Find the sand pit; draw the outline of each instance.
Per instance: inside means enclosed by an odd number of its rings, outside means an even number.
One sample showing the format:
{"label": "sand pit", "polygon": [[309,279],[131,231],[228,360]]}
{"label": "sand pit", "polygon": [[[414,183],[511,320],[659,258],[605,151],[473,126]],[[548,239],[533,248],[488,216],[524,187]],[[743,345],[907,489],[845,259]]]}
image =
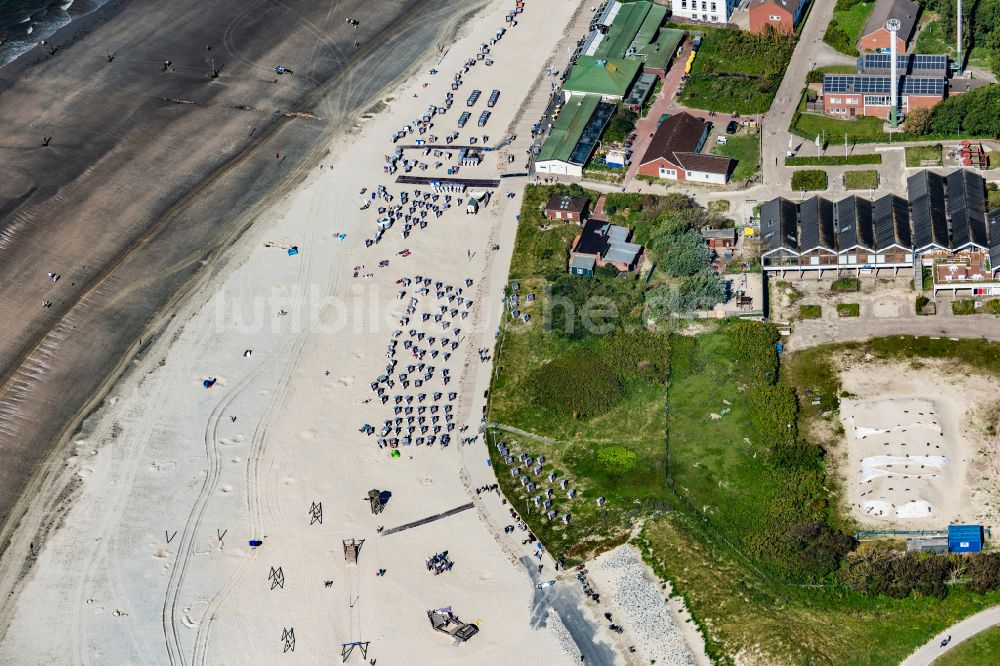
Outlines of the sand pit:
{"label": "sand pit", "polygon": [[979,429],[972,423],[973,414],[990,398],[986,378],[951,372],[942,365],[913,368],[903,364],[886,364],[861,361],[842,374],[843,390],[853,397],[842,399],[840,411],[847,445],[847,462],[843,471],[852,514],[864,524],[886,529],[895,526],[905,529],[939,529],[950,523],[967,521],[979,522],[991,514],[976,496],[976,459],[986,445]]}

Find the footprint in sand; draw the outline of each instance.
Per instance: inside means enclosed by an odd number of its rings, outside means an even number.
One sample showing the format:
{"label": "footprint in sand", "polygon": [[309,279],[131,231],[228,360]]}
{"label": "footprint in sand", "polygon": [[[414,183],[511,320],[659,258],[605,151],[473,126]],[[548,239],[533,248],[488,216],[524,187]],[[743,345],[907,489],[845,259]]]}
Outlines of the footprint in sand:
{"label": "footprint in sand", "polygon": [[189,628],[195,628],[199,625],[201,620],[208,605],[208,603],[204,601],[200,601],[194,603],[189,606],[184,608],[182,623]]}
{"label": "footprint in sand", "polygon": [[241,434],[237,434],[231,439],[235,443],[241,443],[245,441],[245,435]]}
{"label": "footprint in sand", "polygon": [[338,383],[346,387],[351,386],[355,378],[352,376],[345,376],[338,379]]}
{"label": "footprint in sand", "polygon": [[418,485],[425,487],[433,484],[433,480],[430,478],[425,476],[421,476],[416,479]]}
{"label": "footprint in sand", "polygon": [[282,479],[282,483],[287,486],[293,485],[296,481],[291,477],[286,477]]}
{"label": "footprint in sand", "polygon": [[229,484],[223,484],[220,488],[220,492],[224,494],[227,494],[233,491],[233,486]]}
{"label": "footprint in sand", "polygon": [[170,555],[169,550],[161,549],[153,553],[153,557],[157,559],[167,559]]}
{"label": "footprint in sand", "polygon": [[171,472],[176,468],[176,462],[171,460],[166,461],[152,461],[152,467],[156,470],[164,473]]}
{"label": "footprint in sand", "polygon": [[232,459],[231,457],[231,462],[235,464],[239,464],[241,462],[241,458],[237,457],[233,457]]}

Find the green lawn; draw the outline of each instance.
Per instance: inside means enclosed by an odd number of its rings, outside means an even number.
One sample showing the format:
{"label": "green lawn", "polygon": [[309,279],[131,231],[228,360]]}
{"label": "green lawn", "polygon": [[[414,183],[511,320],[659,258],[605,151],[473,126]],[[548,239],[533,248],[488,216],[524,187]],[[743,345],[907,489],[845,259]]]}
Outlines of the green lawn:
{"label": "green lawn", "polygon": [[743,135],[728,137],[727,143],[722,145],[717,144],[712,148],[711,153],[717,155],[726,155],[738,161],[732,177],[736,181],[743,181],[749,179],[758,171],[760,163],[760,139],[758,135]]}
{"label": "green lawn", "polygon": [[737,112],[746,115],[764,113],[769,109],[781,81],[795,45],[794,36],[772,37],[751,34],[747,32],[707,28],[700,28],[704,33],[703,41],[693,64],[691,76],[679,98],[680,104],[693,108],[728,113]]}
{"label": "green lawn", "polygon": [[845,120],[816,113],[809,113],[803,112],[798,114],[793,128],[807,136],[817,136],[825,133],[826,138],[832,146],[842,141],[845,134],[849,137],[856,136],[870,136],[881,135],[884,121],[874,117],[859,117],[853,120]]}
{"label": "green lawn", "polygon": [[800,156],[786,157],[785,162],[786,166],[844,166],[882,164],[882,156],[878,153],[860,153],[852,155],[838,155],[832,154],[817,156]]}
{"label": "green lawn", "polygon": [[912,146],[904,148],[906,167],[912,167],[937,166],[942,166],[942,148],[941,144],[926,146]]}
{"label": "green lawn", "polygon": [[874,170],[853,170],[844,172],[843,179],[845,189],[850,190],[874,189],[878,187],[879,181],[878,171]]}
{"label": "green lawn", "polygon": [[822,315],[822,309],[820,305],[800,305],[800,317],[803,319],[819,319]]}
{"label": "green lawn", "polygon": [[933,662],[933,666],[993,666],[997,663],[1000,652],[1000,627],[992,627],[969,638],[947,652]]}
{"label": "green lawn", "polygon": [[992,299],[987,301],[986,301],[983,308],[986,313],[996,315],[1000,315],[1000,299]]}
{"label": "green lawn", "polygon": [[851,277],[842,277],[835,280],[832,286],[834,291],[840,293],[849,293],[861,291],[861,283],[860,279]]}
{"label": "green lawn", "polygon": [[843,318],[858,317],[860,316],[860,305],[856,303],[844,303],[836,305],[837,315]]}
{"label": "green lawn", "polygon": [[847,9],[836,9],[830,24],[824,36],[824,42],[841,52],[852,56],[857,54],[857,42],[860,37],[860,33],[873,9],[876,2],[860,2]]}

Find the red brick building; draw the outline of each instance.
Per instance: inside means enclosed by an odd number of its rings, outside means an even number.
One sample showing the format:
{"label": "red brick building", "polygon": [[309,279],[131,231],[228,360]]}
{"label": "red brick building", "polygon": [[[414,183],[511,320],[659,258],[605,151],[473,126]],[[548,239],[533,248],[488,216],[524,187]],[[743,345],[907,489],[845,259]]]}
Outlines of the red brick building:
{"label": "red brick building", "polygon": [[[822,99],[823,110],[826,114],[846,118],[853,118],[859,116],[871,116],[887,119],[889,115],[891,91],[891,78],[887,76],[859,75],[824,75]],[[899,98],[899,111],[904,115],[917,108],[930,108],[945,98],[947,79],[934,77],[903,76],[898,92]]]}
{"label": "red brick building", "polygon": [[885,25],[888,19],[894,18],[900,21],[900,29],[897,34],[897,45],[898,53],[905,53],[915,30],[920,9],[919,5],[911,0],[877,0],[876,5],[873,9],[862,31],[858,46],[860,51],[890,50],[891,46],[891,36]]}
{"label": "red brick building", "polygon": [[552,220],[560,220],[566,222],[572,222],[580,225],[586,217],[589,201],[586,197],[576,197],[552,194],[547,203],[544,212],[546,218]]}
{"label": "red brick building", "polygon": [[752,0],[749,6],[749,27],[751,32],[758,33],[764,32],[769,28],[782,32],[790,33],[795,31],[802,18],[808,0]]}
{"label": "red brick building", "polygon": [[709,134],[709,125],[703,120],[685,112],[681,112],[666,119],[659,126],[640,162],[638,172],[641,175],[670,180],[723,184],[727,182],[735,163],[731,158],[700,153]]}

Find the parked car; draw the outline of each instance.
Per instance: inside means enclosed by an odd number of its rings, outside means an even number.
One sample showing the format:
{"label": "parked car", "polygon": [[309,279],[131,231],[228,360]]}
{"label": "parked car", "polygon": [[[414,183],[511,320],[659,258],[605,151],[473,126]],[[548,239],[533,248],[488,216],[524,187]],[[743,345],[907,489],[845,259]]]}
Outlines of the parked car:
{"label": "parked car", "polygon": [[739,127],[739,123],[734,120],[728,123],[725,130],[726,134],[731,135],[735,134]]}

